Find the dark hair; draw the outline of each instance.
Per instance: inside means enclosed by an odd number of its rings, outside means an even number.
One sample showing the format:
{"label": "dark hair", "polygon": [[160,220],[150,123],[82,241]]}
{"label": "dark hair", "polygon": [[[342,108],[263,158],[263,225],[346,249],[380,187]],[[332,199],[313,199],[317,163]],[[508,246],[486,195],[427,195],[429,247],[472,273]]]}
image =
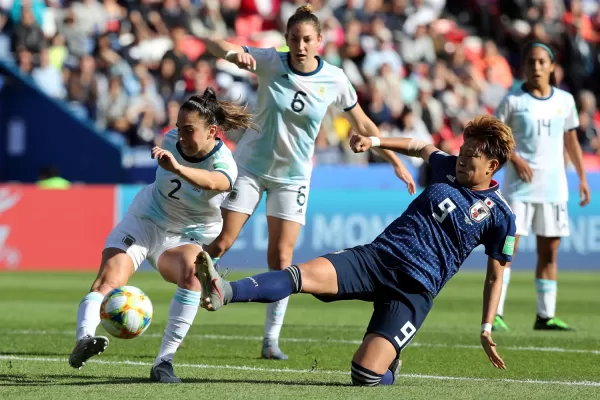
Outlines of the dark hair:
{"label": "dark hair", "polygon": [[246,106],[241,106],[229,101],[218,100],[216,94],[212,88],[207,88],[202,95],[192,95],[181,107],[181,109],[193,112],[198,112],[208,125],[216,125],[220,127],[225,131],[244,128],[243,129],[255,128],[252,119],[252,114],[248,111]]}
{"label": "dark hair", "polygon": [[490,115],[484,115],[475,118],[466,125],[463,135],[465,141],[471,138],[477,140],[478,144],[475,149],[479,154],[483,154],[489,159],[496,159],[500,163],[498,170],[509,160],[515,145],[513,134],[511,128],[495,117]]}
{"label": "dark hair", "polygon": [[312,24],[315,28],[318,35],[321,35],[321,26],[320,22],[318,18],[312,11],[312,6],[309,4],[297,8],[296,12],[288,19],[287,26],[286,30],[289,32],[294,26],[300,23],[308,23]]}
{"label": "dark hair", "polygon": [[[541,41],[537,40],[531,41],[526,43],[523,48],[522,53],[522,62],[525,62],[527,55],[531,52],[533,48],[537,47],[541,48],[547,52],[549,56],[551,63],[556,63],[556,52],[551,45]],[[549,82],[551,86],[556,86],[557,82],[554,71],[550,73]]]}

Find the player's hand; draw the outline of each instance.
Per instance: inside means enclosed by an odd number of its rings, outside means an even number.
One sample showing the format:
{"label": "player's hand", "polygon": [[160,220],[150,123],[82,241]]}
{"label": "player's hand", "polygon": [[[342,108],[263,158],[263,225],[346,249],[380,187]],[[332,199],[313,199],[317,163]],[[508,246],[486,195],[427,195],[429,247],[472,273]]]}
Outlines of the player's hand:
{"label": "player's hand", "polygon": [[367,151],[370,147],[371,149],[372,142],[370,138],[368,137],[356,134],[353,134],[350,139],[350,146],[354,153],[361,153]]}
{"label": "player's hand", "polygon": [[152,148],[152,158],[157,158],[159,166],[168,171],[173,173],[177,173],[177,171],[180,167],[180,165],[171,152],[156,146]]}
{"label": "player's hand", "polygon": [[501,357],[498,354],[496,350],[496,343],[492,340],[491,333],[487,332],[482,332],[480,338],[481,344],[489,359],[492,364],[497,368],[502,369],[506,368],[505,364]]}
{"label": "player's hand", "polygon": [[398,178],[399,178],[404,182],[406,183],[408,190],[410,195],[414,195],[416,192],[416,185],[411,174],[408,170],[404,165],[400,164],[401,165],[394,166],[394,170]]}
{"label": "player's hand", "polygon": [[589,186],[587,182],[588,181],[581,181],[579,186],[580,202],[580,206],[585,206],[589,204],[591,200],[591,194]]}
{"label": "player's hand", "polygon": [[533,177],[533,173],[529,165],[525,160],[520,157],[513,157],[512,162],[518,175],[519,175],[520,179],[527,183],[531,182]]}
{"label": "player's hand", "polygon": [[241,69],[252,71],[256,71],[256,61],[251,54],[244,52],[236,53],[226,58],[226,60],[231,62],[237,65]]}

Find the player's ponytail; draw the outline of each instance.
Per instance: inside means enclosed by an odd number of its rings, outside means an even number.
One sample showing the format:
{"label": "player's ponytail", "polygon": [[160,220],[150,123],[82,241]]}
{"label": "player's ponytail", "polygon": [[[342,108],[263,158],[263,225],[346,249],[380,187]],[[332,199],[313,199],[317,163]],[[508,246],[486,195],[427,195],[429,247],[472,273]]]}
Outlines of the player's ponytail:
{"label": "player's ponytail", "polygon": [[318,35],[321,35],[321,25],[319,20],[317,16],[313,12],[312,5],[308,4],[297,8],[296,12],[288,19],[287,25],[287,29],[288,33],[295,25],[302,23],[308,23],[313,25]]}
{"label": "player's ponytail", "polygon": [[246,106],[241,106],[232,102],[217,99],[216,94],[212,88],[207,88],[202,95],[192,95],[181,107],[181,109],[198,112],[208,125],[216,125],[220,127],[225,131],[240,129],[244,129],[255,128],[252,119],[252,114],[248,111]]}

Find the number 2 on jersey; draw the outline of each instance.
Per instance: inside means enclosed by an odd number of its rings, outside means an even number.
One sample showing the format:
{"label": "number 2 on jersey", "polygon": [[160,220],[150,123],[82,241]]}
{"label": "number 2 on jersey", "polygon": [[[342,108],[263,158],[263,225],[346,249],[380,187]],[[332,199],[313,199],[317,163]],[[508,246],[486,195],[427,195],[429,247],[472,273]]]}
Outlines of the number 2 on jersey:
{"label": "number 2 on jersey", "polygon": [[438,204],[438,207],[442,213],[439,215],[435,212],[432,214],[437,221],[441,223],[442,223],[451,212],[456,209],[456,205],[448,198],[447,198],[442,201],[442,202]]}
{"label": "number 2 on jersey", "polygon": [[174,195],[181,187],[181,181],[177,179],[173,179],[169,181],[172,183],[175,183],[176,187],[170,192],[168,193],[168,197],[172,198],[176,200],[180,200],[180,198]]}
{"label": "number 2 on jersey", "polygon": [[306,93],[302,91],[297,91],[299,92],[296,92],[293,99],[291,103],[291,107],[293,111],[297,112],[301,112],[304,108],[305,104],[300,96],[301,95],[305,97],[308,95]]}

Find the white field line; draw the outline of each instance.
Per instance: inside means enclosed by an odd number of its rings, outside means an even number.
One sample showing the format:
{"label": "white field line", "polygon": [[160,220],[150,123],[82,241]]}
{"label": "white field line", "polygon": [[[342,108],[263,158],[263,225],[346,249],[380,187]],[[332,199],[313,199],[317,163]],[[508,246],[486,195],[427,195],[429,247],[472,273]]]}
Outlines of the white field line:
{"label": "white field line", "polygon": [[[541,352],[560,353],[570,353],[583,354],[600,355],[600,350],[592,349],[574,349],[554,347],[518,346],[500,346],[498,349],[512,351]],[[247,341],[260,341],[264,338],[260,336],[216,335],[210,334],[188,334],[185,338],[190,338],[214,340]],[[282,342],[311,343],[326,343],[349,344],[357,345],[363,342],[360,340],[330,339],[324,337],[323,339],[310,338],[283,338],[278,339]],[[74,336],[74,331],[48,330],[0,330],[0,334],[25,335],[51,335]],[[410,347],[448,348],[451,349],[481,349],[480,345],[452,344],[411,342]],[[161,333],[146,333],[142,336],[154,338],[162,337]]]}
{"label": "white field line", "polygon": [[[524,379],[505,379],[462,377],[413,374],[404,374],[400,373],[400,378],[455,381],[488,382],[508,383],[557,385],[566,386],[575,386],[600,387],[600,382],[590,381],[562,381],[546,380]],[[349,375],[349,371],[325,370],[280,369],[245,366],[219,365],[199,364],[178,364],[175,365],[179,368],[214,369],[277,373],[312,374],[343,375]],[[67,359],[57,358],[29,357],[6,355],[0,355],[1,360],[40,362],[67,363]],[[113,365],[152,366],[153,364],[149,362],[130,361],[90,360],[90,363]]]}

